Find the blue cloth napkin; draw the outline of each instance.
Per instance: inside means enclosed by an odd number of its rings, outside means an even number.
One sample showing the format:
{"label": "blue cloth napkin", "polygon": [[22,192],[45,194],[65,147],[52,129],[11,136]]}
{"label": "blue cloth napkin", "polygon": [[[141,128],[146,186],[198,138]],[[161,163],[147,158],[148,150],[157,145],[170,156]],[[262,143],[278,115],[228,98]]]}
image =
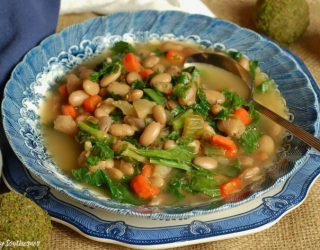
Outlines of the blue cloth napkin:
{"label": "blue cloth napkin", "polygon": [[1,0],[0,11],[0,90],[2,95],[3,88],[6,82],[9,78],[11,72],[16,64],[22,59],[26,52],[38,44],[43,39],[47,36],[55,32],[59,13],[60,0],[46,0],[42,1],[36,0]]}
{"label": "blue cloth napkin", "polygon": [[[1,0],[0,9],[0,102],[3,96],[3,91],[5,84],[9,79],[11,72],[15,66],[29,50],[38,44],[47,36],[55,32],[59,13],[60,0]],[[6,139],[2,125],[2,121],[0,121],[0,144],[3,155],[4,165],[16,164],[20,164],[17,158],[14,154]]]}

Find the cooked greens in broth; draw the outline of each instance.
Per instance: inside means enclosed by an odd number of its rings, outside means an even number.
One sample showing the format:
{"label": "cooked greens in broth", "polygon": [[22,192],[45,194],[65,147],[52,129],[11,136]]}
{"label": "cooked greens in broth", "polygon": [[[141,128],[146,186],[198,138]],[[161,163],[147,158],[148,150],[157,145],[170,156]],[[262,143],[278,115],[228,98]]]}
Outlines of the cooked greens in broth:
{"label": "cooked greens in broth", "polygon": [[[219,68],[203,64],[184,65],[184,60],[187,56],[205,50],[198,45],[173,41],[142,44],[131,44],[120,40],[104,54],[72,71],[54,90],[49,91],[46,101],[42,104],[41,118],[45,143],[54,160],[61,169],[81,183],[96,188],[107,196],[120,202],[133,204],[164,205],[200,203],[213,199],[227,201],[229,197],[238,193],[251,183],[263,178],[263,174],[271,165],[281,144],[284,132],[280,126],[260,115],[246,99],[249,91],[240,78]],[[284,101],[272,79],[260,71],[258,62],[250,60],[238,52],[222,51],[227,55],[233,58],[249,71],[256,84],[254,98],[286,118],[287,112]]]}

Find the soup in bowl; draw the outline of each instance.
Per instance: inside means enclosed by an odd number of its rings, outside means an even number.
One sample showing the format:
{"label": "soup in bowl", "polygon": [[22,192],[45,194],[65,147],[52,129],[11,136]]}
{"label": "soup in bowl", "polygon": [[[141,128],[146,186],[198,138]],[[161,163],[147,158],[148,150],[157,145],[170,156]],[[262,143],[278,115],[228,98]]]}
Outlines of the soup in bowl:
{"label": "soup in bowl", "polygon": [[[47,100],[42,106],[41,116],[42,128],[45,144],[59,167],[74,179],[99,191],[114,200],[135,205],[168,206],[242,200],[253,185],[264,180],[267,169],[273,165],[282,142],[284,131],[280,126],[260,116],[251,103],[247,100],[248,90],[246,85],[239,77],[219,68],[204,64],[184,65],[185,58],[192,54],[204,51],[199,45],[174,41],[161,42],[155,41],[144,44],[133,44],[123,41],[119,41],[101,55],[81,65],[71,72],[47,94]],[[239,52],[223,50],[219,52],[235,59],[250,73],[255,82],[255,98],[284,116],[288,116],[284,100],[272,79],[260,71],[257,61],[251,60]]]}
{"label": "soup in bowl", "polygon": [[106,17],[101,17],[70,27],[58,34],[51,36],[29,52],[24,59],[15,69],[5,89],[2,110],[4,128],[9,142],[18,157],[28,170],[56,190],[90,207],[97,207],[120,214],[144,216],[159,219],[178,219],[225,210],[239,204],[246,204],[286,180],[304,165],[309,154],[308,147],[284,132],[282,128],[257,113],[247,99],[247,91],[243,82],[234,75],[208,65],[199,64],[183,65],[182,59],[197,51],[213,51],[222,53],[235,59],[255,78],[255,99],[312,133],[316,131],[318,107],[312,79],[294,56],[255,33],[222,20],[176,12],[143,11],[135,13],[119,13]]}

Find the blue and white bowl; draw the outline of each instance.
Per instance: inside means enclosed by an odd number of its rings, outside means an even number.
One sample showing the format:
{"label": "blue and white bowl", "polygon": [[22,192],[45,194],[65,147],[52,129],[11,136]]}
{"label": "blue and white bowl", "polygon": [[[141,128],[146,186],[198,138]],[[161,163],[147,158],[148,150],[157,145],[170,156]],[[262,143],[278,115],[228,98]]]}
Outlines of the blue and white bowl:
{"label": "blue and white bowl", "polygon": [[69,27],[58,34],[50,36],[26,55],[22,62],[18,64],[5,88],[2,110],[4,128],[10,144],[16,154],[28,170],[39,177],[50,186],[63,193],[89,206],[102,208],[112,212],[123,214],[145,216],[153,218],[183,218],[211,213],[227,209],[252,200],[285,181],[296,171],[303,167],[309,156],[311,150],[304,144],[293,137],[289,138],[281,153],[279,153],[277,162],[267,174],[266,181],[260,185],[256,192],[240,202],[231,203],[215,208],[210,204],[203,204],[195,206],[159,207],[137,206],[119,203],[94,192],[82,186],[65,174],[57,167],[44,145],[40,127],[39,108],[45,97],[46,91],[56,84],[65,74],[76,67],[84,61],[99,54],[119,40],[124,40],[130,42],[146,42],[152,39],[163,40],[172,39],[195,42],[207,47],[218,49],[231,48],[239,51],[251,58],[260,62],[260,66],[277,84],[280,91],[285,98],[294,122],[311,133],[319,135],[319,90],[313,78],[303,63],[294,55],[254,32],[223,20],[199,15],[194,15],[173,11],[160,12],[154,11],[142,11],[133,13],[118,13],[110,16],[95,18],[80,24]]}

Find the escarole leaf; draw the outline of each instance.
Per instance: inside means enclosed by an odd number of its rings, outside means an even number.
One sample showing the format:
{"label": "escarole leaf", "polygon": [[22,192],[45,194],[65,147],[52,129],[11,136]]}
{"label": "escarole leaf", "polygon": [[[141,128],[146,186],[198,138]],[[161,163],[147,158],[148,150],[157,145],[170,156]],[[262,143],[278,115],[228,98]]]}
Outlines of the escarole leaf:
{"label": "escarole leaf", "polygon": [[192,115],[188,116],[184,119],[183,136],[189,136],[193,138],[199,138],[203,134],[204,128],[204,122],[203,118],[199,115]]}
{"label": "escarole leaf", "polygon": [[255,127],[251,126],[248,126],[245,131],[241,136],[238,141],[238,142],[242,148],[243,148],[246,153],[250,153],[255,151],[258,148],[259,144],[258,142],[260,137],[261,137],[262,133],[258,131],[257,130]]}
{"label": "escarole leaf", "polygon": [[90,75],[90,79],[95,82],[96,82],[102,78],[104,76],[112,74],[121,70],[121,65],[118,63],[117,62],[113,63],[109,63],[105,61],[104,61],[97,65],[97,66],[94,73],[93,71]]}
{"label": "escarole leaf", "polygon": [[118,41],[120,42],[116,42],[111,49],[115,54],[122,54],[126,53],[131,52],[135,53],[136,51],[134,47],[130,44],[124,41]]}
{"label": "escarole leaf", "polygon": [[203,116],[205,116],[207,115],[209,110],[210,110],[210,105],[204,92],[202,88],[198,87],[196,97],[196,104],[195,104],[191,107],[198,113]]}
{"label": "escarole leaf", "polygon": [[73,170],[72,173],[76,180],[98,187],[106,186],[108,189],[110,193],[112,199],[125,203],[127,203],[137,205],[141,204],[142,202],[131,193],[129,188],[127,184],[126,183],[118,182],[113,181],[110,177],[107,176],[105,172],[100,169],[93,173],[90,173],[88,169],[86,168],[79,168]]}

